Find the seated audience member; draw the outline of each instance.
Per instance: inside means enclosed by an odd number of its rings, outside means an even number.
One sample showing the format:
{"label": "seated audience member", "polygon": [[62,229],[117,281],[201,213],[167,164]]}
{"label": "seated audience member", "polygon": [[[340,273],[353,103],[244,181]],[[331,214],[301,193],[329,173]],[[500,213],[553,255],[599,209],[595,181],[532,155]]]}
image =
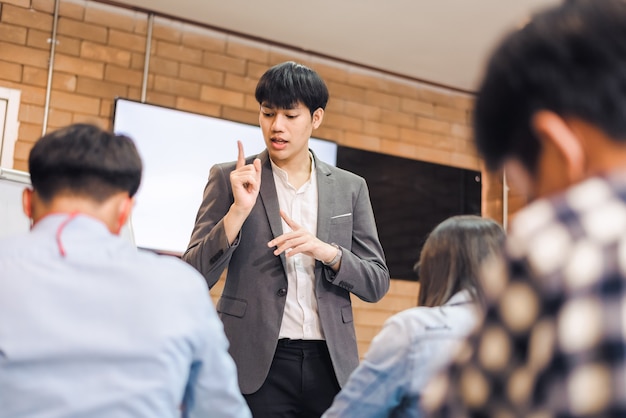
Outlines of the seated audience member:
{"label": "seated audience member", "polygon": [[535,15],[524,27],[507,36],[491,58],[477,96],[474,119],[476,141],[489,169],[504,168],[512,182],[527,189],[534,201],[515,215],[508,236],[505,259],[500,274],[488,274],[484,278],[487,307],[485,325],[470,338],[468,347],[447,372],[433,380],[424,397],[424,409],[434,417],[626,417],[626,325],[626,2],[622,0],[573,0]]}
{"label": "seated audience member", "polygon": [[340,417],[418,417],[418,401],[425,383],[452,358],[458,345],[476,325],[481,314],[482,292],[478,279],[481,266],[488,257],[499,256],[504,239],[504,231],[495,221],[471,215],[463,215],[449,218],[440,224],[431,232],[422,249],[419,264],[420,293],[418,302],[420,306],[398,313],[386,321],[382,330],[374,339],[366,356],[337,396],[323,418]]}
{"label": "seated audience member", "polygon": [[134,417],[249,417],[250,413],[238,388],[234,363],[227,352],[227,341],[202,276],[183,261],[138,250],[127,240],[118,236],[131,210],[134,195],[140,184],[142,165],[137,150],[129,138],[109,133],[90,125],[78,124],[47,134],[35,144],[29,155],[29,169],[33,188],[23,191],[24,210],[34,223],[29,233],[0,241],[0,417]]}

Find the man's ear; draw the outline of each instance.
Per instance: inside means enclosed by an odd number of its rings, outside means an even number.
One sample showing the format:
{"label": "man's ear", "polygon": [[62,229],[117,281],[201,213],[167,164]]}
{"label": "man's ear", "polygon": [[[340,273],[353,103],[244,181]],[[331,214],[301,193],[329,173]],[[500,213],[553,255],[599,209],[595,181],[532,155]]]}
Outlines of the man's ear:
{"label": "man's ear", "polygon": [[324,109],[320,108],[318,108],[313,112],[312,119],[312,125],[313,129],[317,129],[321,124],[323,120],[324,114]]}
{"label": "man's ear", "polygon": [[135,202],[134,198],[127,196],[125,198],[120,200],[118,208],[118,224],[115,233],[119,234],[122,228],[127,221],[130,215]]}
{"label": "man's ear", "polygon": [[567,175],[571,183],[575,182],[584,177],[586,162],[584,148],[580,139],[576,134],[562,118],[554,112],[546,111],[539,111],[533,115],[531,123],[532,129],[542,143],[548,142],[552,144],[562,157],[567,167]]}
{"label": "man's ear", "polygon": [[33,205],[33,190],[29,188],[25,188],[23,191],[22,196],[22,208],[24,213],[28,218],[32,220],[33,208],[32,203]]}

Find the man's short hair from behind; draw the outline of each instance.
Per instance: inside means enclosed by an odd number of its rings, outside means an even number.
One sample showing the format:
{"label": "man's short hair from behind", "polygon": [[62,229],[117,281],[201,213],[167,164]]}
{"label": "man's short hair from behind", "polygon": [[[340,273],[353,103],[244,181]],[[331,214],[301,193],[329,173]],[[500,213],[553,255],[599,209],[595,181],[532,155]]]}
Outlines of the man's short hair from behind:
{"label": "man's short hair from behind", "polygon": [[131,198],[137,192],[141,180],[142,164],[139,154],[132,140],[128,136],[112,134],[92,124],[74,124],[45,135],[34,145],[30,153],[28,163],[32,186],[42,200],[47,202],[59,195],[81,196],[101,203],[117,192],[126,192]]}
{"label": "man's short hair from behind", "polygon": [[290,61],[273,66],[265,72],[258,82],[255,93],[255,97],[259,104],[282,109],[291,109],[299,102],[307,107],[312,115],[318,108],[325,109],[329,96],[327,86],[320,76],[313,70],[301,64]]}
{"label": "man's short hair from behind", "polygon": [[531,128],[531,119],[536,112],[543,110],[554,112],[563,118],[575,117],[594,125],[613,140],[626,142],[626,2],[622,0],[568,0],[563,6],[541,13],[522,29],[511,34],[498,46],[488,63],[486,73],[478,92],[474,115],[474,127],[477,146],[490,169],[499,169],[508,158],[518,159],[530,173],[535,173],[541,144]]}

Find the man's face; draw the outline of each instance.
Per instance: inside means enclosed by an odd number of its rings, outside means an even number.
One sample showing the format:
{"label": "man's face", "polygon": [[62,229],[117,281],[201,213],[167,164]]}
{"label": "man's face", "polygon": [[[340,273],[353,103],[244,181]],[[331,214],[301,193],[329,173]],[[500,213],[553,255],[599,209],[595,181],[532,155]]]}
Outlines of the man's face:
{"label": "man's face", "polygon": [[320,124],[324,113],[322,109],[318,109],[311,115],[309,109],[299,101],[293,108],[289,109],[274,108],[264,102],[260,109],[259,121],[263,134],[265,143],[271,158],[278,165],[290,162],[304,157],[308,158],[308,142],[313,130],[317,128]]}

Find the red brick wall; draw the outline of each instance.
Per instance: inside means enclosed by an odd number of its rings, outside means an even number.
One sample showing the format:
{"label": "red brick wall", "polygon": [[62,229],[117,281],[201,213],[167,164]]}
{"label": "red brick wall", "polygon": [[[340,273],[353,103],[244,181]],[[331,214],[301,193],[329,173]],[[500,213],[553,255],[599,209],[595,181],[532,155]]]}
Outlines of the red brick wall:
{"label": "red brick wall", "polygon": [[[183,22],[157,17],[154,21],[147,86],[147,102],[251,124],[258,124],[258,106],[253,95],[257,79],[270,66],[286,60],[299,61],[317,70],[327,82],[331,96],[323,125],[316,133],[317,137],[334,140],[341,145],[471,169],[481,169],[481,163],[472,144],[469,120],[473,100],[470,96],[337,62],[218,32]],[[139,100],[142,86],[148,19],[146,14],[95,2],[63,0],[61,4],[49,107],[48,130],[81,121],[88,121],[110,128],[113,101],[116,96]],[[42,133],[54,4],[53,0],[3,0],[0,4],[0,86],[21,90],[19,137],[15,149],[15,168],[25,170],[29,150]],[[418,284],[394,280],[389,294],[378,304],[367,304],[354,299],[357,331],[362,354],[385,319],[395,312],[416,305]],[[484,174],[483,179],[483,206],[485,215],[502,220],[502,185],[499,176]],[[219,286],[212,293],[219,294]]]}

